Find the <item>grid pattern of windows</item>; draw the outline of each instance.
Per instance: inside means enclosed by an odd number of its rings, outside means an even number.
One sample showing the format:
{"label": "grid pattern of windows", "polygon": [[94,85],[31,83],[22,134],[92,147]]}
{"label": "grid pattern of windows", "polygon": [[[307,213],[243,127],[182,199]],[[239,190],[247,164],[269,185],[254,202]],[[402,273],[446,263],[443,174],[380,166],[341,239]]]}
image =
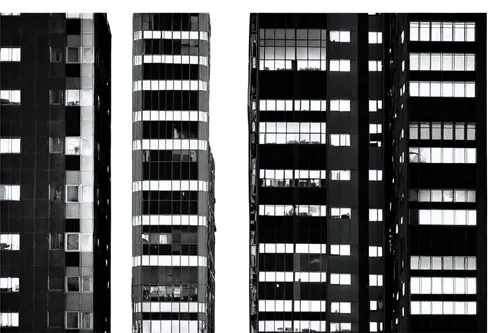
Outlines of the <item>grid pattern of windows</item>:
{"label": "grid pattern of windows", "polygon": [[326,216],[326,206],[322,205],[259,205],[259,215],[280,216],[291,216],[295,215],[300,216]]}
{"label": "grid pattern of windows", "polygon": [[457,42],[475,42],[475,23],[469,22],[410,22],[410,41],[427,41],[438,42],[442,41]]}
{"label": "grid pattern of windows", "polygon": [[410,260],[410,268],[413,270],[476,270],[476,256],[412,256]]}
{"label": "grid pattern of windows", "polygon": [[260,29],[260,48],[259,52],[260,62],[260,70],[326,70],[326,30],[312,29]]}
{"label": "grid pattern of windows", "polygon": [[409,57],[410,61],[410,70],[415,71],[475,71],[475,54],[443,53],[410,53]]}
{"label": "grid pattern of windows", "polygon": [[476,163],[476,148],[441,148],[435,147],[421,148],[409,147],[409,151],[410,163],[428,163],[439,164],[441,163],[472,164]]}
{"label": "grid pattern of windows", "polygon": [[259,100],[259,111],[326,111],[326,100]]}
{"label": "grid pattern of windows", "polygon": [[258,332],[325,332],[326,325],[325,321],[309,321],[303,320],[287,321],[279,320],[275,321],[269,320],[264,321],[258,321]]}
{"label": "grid pattern of windows", "polygon": [[411,314],[414,315],[477,315],[476,302],[472,301],[470,302],[448,301],[411,301]]}
{"label": "grid pattern of windows", "polygon": [[0,48],[0,61],[3,62],[20,62],[21,60],[21,49],[19,48]]}
{"label": "grid pattern of windows", "polygon": [[409,189],[409,201],[428,202],[472,202],[470,203],[476,202],[476,191],[474,190],[442,189]]}
{"label": "grid pattern of windows", "polygon": [[476,226],[476,210],[459,210],[441,209],[427,210],[423,209],[418,211],[418,224],[423,225],[459,225]]}
{"label": "grid pattern of windows", "polygon": [[143,31],[135,31],[133,35],[135,40],[146,39],[172,39],[177,40],[175,39],[190,40],[203,40],[208,41],[208,32],[204,31],[175,31],[145,30]]}
{"label": "grid pattern of windows", "polygon": [[409,126],[410,134],[409,136],[410,140],[455,140],[459,141],[464,140],[472,141],[476,139],[476,123],[455,123],[447,122],[443,123],[439,122],[435,122],[431,123],[427,122],[410,122]]}
{"label": "grid pattern of windows", "polygon": [[275,272],[259,271],[259,282],[298,282],[305,283],[326,282],[326,273],[322,272]]}
{"label": "grid pattern of windows", "polygon": [[144,64],[154,63],[157,64],[186,64],[197,65],[208,66],[208,56],[180,55],[137,55],[133,57],[133,65],[138,66]]}
{"label": "grid pattern of windows", "polygon": [[476,294],[476,277],[411,277],[410,284],[411,294]]}
{"label": "grid pattern of windows", "polygon": [[10,154],[15,153],[20,153],[21,151],[21,139],[15,138],[1,138],[0,141],[0,154],[6,153]]}
{"label": "grid pattern of windows", "polygon": [[162,91],[166,90],[167,91],[171,90],[180,91],[206,91],[208,88],[208,82],[200,80],[142,80],[138,81],[133,81],[133,91]]}
{"label": "grid pattern of windows", "polygon": [[325,186],[326,170],[282,170],[260,169],[261,186],[266,187],[320,187]]}
{"label": "grid pattern of windows", "polygon": [[410,81],[410,97],[458,97],[475,98],[475,82],[453,82],[431,81]]}
{"label": "grid pattern of windows", "polygon": [[259,139],[261,144],[292,144],[296,143],[307,144],[326,144],[326,123],[314,122],[309,123],[305,122],[261,122],[259,125]]}

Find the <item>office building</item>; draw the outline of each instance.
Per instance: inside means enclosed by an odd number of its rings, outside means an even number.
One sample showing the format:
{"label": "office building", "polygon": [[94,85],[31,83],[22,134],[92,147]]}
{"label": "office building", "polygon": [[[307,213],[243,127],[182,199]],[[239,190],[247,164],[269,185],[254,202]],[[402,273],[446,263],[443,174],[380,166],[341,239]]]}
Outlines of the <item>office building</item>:
{"label": "office building", "polygon": [[38,333],[43,332],[110,332],[110,242],[111,220],[110,204],[111,44],[111,34],[106,14],[22,13],[2,13],[0,17],[0,300],[0,332]]}
{"label": "office building", "polygon": [[251,297],[251,328],[253,332],[307,331],[326,332],[344,331],[369,332],[370,322],[382,330],[384,290],[383,227],[383,212],[384,206],[382,126],[383,118],[383,74],[380,69],[383,58],[382,35],[383,22],[380,17],[354,14],[255,14],[251,16],[250,69],[250,93],[249,110],[251,137],[250,177]]}
{"label": "office building", "polygon": [[460,332],[486,332],[486,18],[484,14],[266,14],[250,15],[248,118],[249,123],[250,286],[250,332]]}
{"label": "office building", "polygon": [[208,14],[166,13],[134,14],[133,21],[133,249],[133,331],[144,333],[214,333],[215,276],[214,255],[215,246],[214,195],[214,163],[209,144],[210,22]]}
{"label": "office building", "polygon": [[387,217],[388,273],[392,281],[387,297],[391,302],[391,328],[400,332],[486,332],[487,277],[486,266],[487,195],[486,180],[486,14],[458,14],[420,14],[392,15],[387,23],[391,52],[388,56],[392,79],[390,83],[391,109],[386,111],[388,124],[386,152],[387,180],[392,179],[393,184],[387,184],[391,194],[392,211]]}

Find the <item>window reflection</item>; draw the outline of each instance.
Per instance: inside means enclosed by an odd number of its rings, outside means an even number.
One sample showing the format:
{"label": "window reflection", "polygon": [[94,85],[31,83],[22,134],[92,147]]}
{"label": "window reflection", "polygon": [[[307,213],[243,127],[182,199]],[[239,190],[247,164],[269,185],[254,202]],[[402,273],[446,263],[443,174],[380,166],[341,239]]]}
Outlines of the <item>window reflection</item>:
{"label": "window reflection", "polygon": [[262,187],[322,187],[326,186],[326,171],[322,170],[278,170],[260,169],[260,182]]}
{"label": "window reflection", "polygon": [[198,290],[197,286],[193,285],[173,285],[169,286],[143,286],[143,301],[159,302],[184,301],[182,302],[190,301],[188,302],[198,301]]}

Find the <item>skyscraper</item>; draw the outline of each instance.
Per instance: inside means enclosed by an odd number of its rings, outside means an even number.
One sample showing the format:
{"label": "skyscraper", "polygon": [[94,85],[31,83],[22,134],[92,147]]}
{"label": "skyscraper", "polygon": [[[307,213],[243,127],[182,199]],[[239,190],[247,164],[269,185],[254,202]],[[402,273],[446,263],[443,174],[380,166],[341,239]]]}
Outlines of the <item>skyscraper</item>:
{"label": "skyscraper", "polygon": [[2,13],[0,17],[0,300],[0,332],[60,332],[65,331],[110,332],[110,206],[111,42],[111,34],[106,14],[36,14]]}
{"label": "skyscraper", "polygon": [[390,187],[392,210],[387,220],[388,270],[392,282],[386,298],[391,300],[392,329],[401,332],[486,332],[486,232],[487,228],[486,151],[486,14],[409,14],[405,15],[391,15],[387,22],[391,52],[387,56],[391,63],[384,64],[391,70],[390,91],[391,109],[387,111],[388,126],[386,150],[388,175],[386,181],[392,180]]}
{"label": "skyscraper", "polygon": [[249,119],[250,303],[251,332],[334,332],[338,331],[371,332],[397,331],[402,332],[486,331],[486,124],[485,15],[477,14],[250,14],[248,115]]}
{"label": "skyscraper", "polygon": [[214,332],[214,279],[215,275],[214,256],[215,243],[214,198],[214,163],[209,144],[210,23],[208,14],[134,14],[133,23],[133,210],[133,322],[134,332],[154,333],[169,332]]}
{"label": "skyscraper", "polygon": [[[323,332],[347,330],[367,332],[371,321],[378,326],[384,316],[378,305],[383,299],[383,281],[384,267],[382,258],[384,190],[382,182],[383,152],[381,144],[383,77],[380,71],[382,58],[381,33],[382,23],[379,18],[353,14],[256,14],[251,16],[251,58],[250,118],[252,134],[251,151],[251,266],[252,274],[251,301],[252,329],[259,332],[298,331],[314,331]],[[371,300],[377,304],[370,313]]]}

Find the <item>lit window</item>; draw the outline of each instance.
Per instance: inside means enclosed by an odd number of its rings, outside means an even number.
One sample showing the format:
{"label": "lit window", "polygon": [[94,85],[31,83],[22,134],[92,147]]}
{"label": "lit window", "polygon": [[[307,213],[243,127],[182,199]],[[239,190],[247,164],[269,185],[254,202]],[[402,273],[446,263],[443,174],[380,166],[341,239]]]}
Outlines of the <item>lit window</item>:
{"label": "lit window", "polygon": [[331,217],[341,219],[350,219],[351,217],[351,209],[349,208],[331,208]]}
{"label": "lit window", "polygon": [[4,313],[0,313],[0,327],[19,327],[19,313],[8,313],[2,312]]}
{"label": "lit window", "polygon": [[4,105],[16,105],[21,103],[21,94],[20,90],[1,90],[0,92],[1,104]]}
{"label": "lit window", "polygon": [[330,31],[330,41],[333,42],[343,42],[347,43],[350,42],[350,32],[348,31]]}
{"label": "lit window", "polygon": [[20,139],[8,138],[1,138],[0,141],[0,154],[7,154],[20,153],[21,147],[21,141]]}
{"label": "lit window", "polygon": [[369,71],[382,71],[382,61],[380,61],[370,60],[368,65]]}
{"label": "lit window", "polygon": [[369,170],[369,181],[382,181],[382,177],[383,171],[381,170]]}
{"label": "lit window", "polygon": [[19,292],[20,288],[19,282],[19,278],[5,277],[1,277],[0,280],[0,292]]}
{"label": "lit window", "polygon": [[20,248],[20,235],[18,234],[0,234],[0,250],[4,251],[18,251]]}
{"label": "lit window", "polygon": [[372,286],[383,286],[383,275],[376,275],[370,274],[369,277],[369,285]]}
{"label": "lit window", "polygon": [[382,247],[376,246],[369,246],[369,257],[383,257],[383,252]]}
{"label": "lit window", "polygon": [[331,312],[334,313],[351,313],[351,303],[349,302],[332,302],[331,305]]}
{"label": "lit window", "polygon": [[68,252],[78,252],[80,249],[80,234],[78,233],[66,233],[65,238],[66,236],[66,242],[65,250]]}
{"label": "lit window", "polygon": [[350,100],[331,100],[330,103],[330,111],[346,112],[350,112],[351,110],[351,104]]}
{"label": "lit window", "polygon": [[368,40],[369,44],[382,44],[382,32],[369,32],[368,35]]}
{"label": "lit window", "polygon": [[382,133],[382,125],[380,124],[369,124],[369,133],[372,134],[378,134]]}
{"label": "lit window", "polygon": [[331,254],[333,255],[346,256],[350,256],[350,245],[341,245],[337,244],[335,245],[331,245]]}
{"label": "lit window", "polygon": [[330,282],[331,284],[342,285],[350,285],[351,283],[351,275],[349,274],[335,274],[335,273],[330,275]]}
{"label": "lit window", "polygon": [[349,72],[350,70],[350,60],[330,60],[330,71]]}
{"label": "lit window", "polygon": [[350,135],[348,134],[332,134],[330,137],[332,147],[333,146],[350,146]]}
{"label": "lit window", "polygon": [[347,181],[351,179],[350,174],[351,176],[350,170],[331,170],[331,179],[334,180],[343,180]]}
{"label": "lit window", "polygon": [[383,220],[383,209],[369,209],[369,221],[372,222],[382,222]]}
{"label": "lit window", "polygon": [[21,53],[20,48],[1,48],[0,51],[0,61],[5,62],[20,62],[21,60]]}
{"label": "lit window", "polygon": [[0,201],[20,201],[20,185],[0,185]]}

